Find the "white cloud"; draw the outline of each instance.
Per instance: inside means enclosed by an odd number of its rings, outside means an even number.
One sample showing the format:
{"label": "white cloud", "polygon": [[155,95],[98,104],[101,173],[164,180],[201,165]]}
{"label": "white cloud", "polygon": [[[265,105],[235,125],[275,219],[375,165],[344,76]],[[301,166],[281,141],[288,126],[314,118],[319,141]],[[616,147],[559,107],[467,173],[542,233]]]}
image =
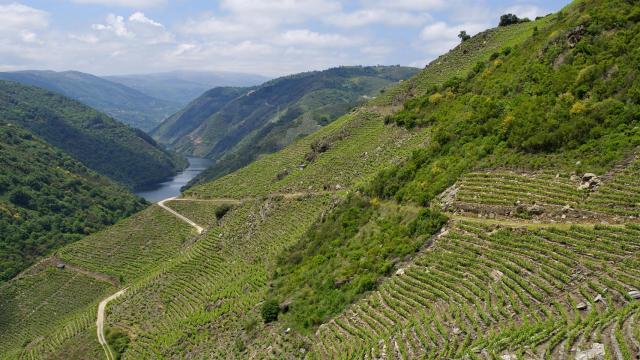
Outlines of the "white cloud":
{"label": "white cloud", "polygon": [[377,9],[374,8],[355,11],[350,13],[341,13],[328,16],[325,21],[336,26],[341,27],[350,28],[364,26],[374,24],[382,24],[394,26],[420,26],[430,19],[429,15],[425,13],[421,13],[415,14],[407,12],[400,12],[381,8]]}
{"label": "white cloud", "polygon": [[119,37],[130,38],[135,37],[135,34],[129,31],[126,26],[125,22],[124,17],[115,15],[113,14],[109,14],[106,19],[106,24],[93,24],[92,29],[99,31],[112,33]]}
{"label": "white cloud", "polygon": [[47,12],[40,10],[18,3],[12,3],[5,5],[0,5],[0,32],[18,32],[22,30],[34,30],[46,28],[49,24],[49,15]]}
{"label": "white cloud", "polygon": [[375,7],[391,9],[397,9],[411,11],[429,11],[442,8],[448,5],[451,1],[443,0],[395,0],[391,1],[387,0],[365,0],[364,3],[367,7],[373,6]]}
{"label": "white cloud", "polygon": [[100,5],[121,7],[138,8],[147,8],[154,7],[166,4],[167,0],[72,0],[72,2],[80,4],[94,4]]}
{"label": "white cloud", "polygon": [[329,0],[262,0],[258,1],[252,0],[222,0],[221,8],[235,14],[256,14],[262,16],[276,17],[290,21],[298,21],[308,17],[316,17],[337,12],[341,10],[341,5],[339,1]]}
{"label": "white cloud", "polygon": [[323,48],[328,47],[346,47],[358,44],[358,40],[337,34],[324,34],[311,31],[307,29],[298,29],[296,30],[290,30],[283,33],[280,39],[281,44],[289,46],[302,46],[319,47]]}
{"label": "white cloud", "polygon": [[420,38],[426,42],[420,45],[427,50],[425,51],[432,55],[436,55],[441,54],[455,47],[461,41],[458,37],[460,31],[466,31],[469,35],[473,35],[487,28],[489,24],[477,23],[468,23],[456,25],[450,25],[444,22],[437,22],[424,27],[420,34]]}
{"label": "white cloud", "polygon": [[132,22],[138,22],[143,24],[147,24],[153,26],[164,28],[162,24],[155,21],[145,16],[145,14],[141,12],[135,12],[129,17],[129,21]]}
{"label": "white cloud", "polygon": [[538,16],[546,15],[547,12],[535,5],[521,4],[523,5],[517,5],[510,7],[503,11],[503,13],[509,13],[516,14],[518,17],[523,18],[527,17],[533,20]]}

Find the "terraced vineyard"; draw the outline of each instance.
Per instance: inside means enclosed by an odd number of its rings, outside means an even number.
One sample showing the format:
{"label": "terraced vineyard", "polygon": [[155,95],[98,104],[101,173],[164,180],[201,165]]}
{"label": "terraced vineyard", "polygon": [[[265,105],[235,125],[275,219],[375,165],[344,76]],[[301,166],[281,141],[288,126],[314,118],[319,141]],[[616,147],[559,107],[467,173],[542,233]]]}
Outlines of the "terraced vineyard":
{"label": "terraced vineyard", "polygon": [[[329,203],[330,197],[325,195],[294,199],[272,199],[264,201],[248,201],[228,213],[222,227],[213,226],[207,234],[162,271],[147,281],[135,286],[110,306],[110,312],[107,317],[113,326],[130,329],[136,334],[136,340],[127,353],[128,358],[153,358],[178,356],[188,351],[211,354],[212,357],[225,357],[231,350],[224,344],[232,344],[235,337],[239,338],[244,320],[249,319],[253,308],[260,302],[266,290],[268,270],[275,256],[299,237]],[[212,333],[216,334],[215,340],[210,337]]]}
{"label": "terraced vineyard", "polygon": [[[363,110],[359,110],[328,125],[312,135],[295,143],[276,154],[268,155],[242,169],[213,182],[197,186],[185,192],[185,196],[191,198],[222,198],[227,197],[238,198],[260,196],[275,193],[317,192],[325,190],[346,189],[374,175],[377,171],[391,163],[396,163],[407,157],[411,151],[425,142],[428,134],[424,132],[410,131],[401,128],[384,126],[381,115]],[[312,150],[311,145],[323,140],[330,146],[326,152],[320,153],[314,161],[309,161],[305,158]]]}
{"label": "terraced vineyard", "polygon": [[235,201],[219,200],[201,200],[195,199],[193,200],[183,199],[166,202],[165,204],[179,213],[192,220],[199,225],[208,227],[217,224],[218,218],[223,216],[227,213],[225,209],[229,209],[234,206],[239,205],[239,202]]}
{"label": "terraced vineyard", "polygon": [[195,235],[195,231],[187,224],[157,206],[153,206],[140,213],[113,226],[104,231],[88,237],[63,249],[59,253],[59,257],[66,262],[89,270],[114,276],[122,282],[128,282],[140,276],[163,261],[171,257],[184,246],[187,239]]}
{"label": "terraced vineyard", "polygon": [[[81,328],[95,322],[95,305],[99,297],[114,291],[115,287],[111,284],[68,269],[57,269],[52,262],[43,262],[16,279],[3,285],[0,289],[0,327],[3,331],[0,337],[0,349],[2,349],[2,358],[16,358],[22,352],[34,355],[53,349],[65,339],[74,335]],[[43,335],[51,333],[56,334],[46,339]]]}
{"label": "terraced vineyard", "polygon": [[531,174],[502,171],[475,172],[467,174],[450,189],[440,197],[441,206],[461,213],[468,212],[480,214],[484,216],[505,215],[522,217],[553,218],[560,220],[588,221],[592,222],[597,218],[603,221],[620,222],[637,219],[640,215],[640,196],[637,190],[640,186],[640,162],[635,160],[625,167],[604,176],[593,189],[581,188],[580,177],[541,172]]}
{"label": "terraced vineyard", "polygon": [[551,227],[535,231],[486,226],[472,222],[454,222],[438,237],[433,247],[418,255],[413,263],[386,282],[376,291],[318,330],[318,339],[310,358],[435,358],[517,358],[564,358],[592,348],[593,344],[603,344],[610,357],[621,352],[626,360],[639,354],[637,331],[640,301],[632,298],[629,292],[640,288],[640,226],[630,225],[623,227],[574,227],[567,231]]}
{"label": "terraced vineyard", "polygon": [[597,191],[588,198],[584,205],[585,208],[615,215],[631,218],[640,218],[640,194],[637,189],[640,188],[640,161],[636,160],[620,173],[615,175],[610,179],[605,180],[604,184],[599,187]]}

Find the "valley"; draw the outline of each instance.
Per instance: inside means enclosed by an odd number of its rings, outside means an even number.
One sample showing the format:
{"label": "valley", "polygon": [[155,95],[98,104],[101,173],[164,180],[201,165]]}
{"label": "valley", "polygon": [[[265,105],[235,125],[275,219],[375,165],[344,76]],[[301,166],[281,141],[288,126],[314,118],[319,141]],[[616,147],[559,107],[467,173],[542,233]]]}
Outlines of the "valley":
{"label": "valley", "polygon": [[[0,113],[7,121],[0,128],[0,231],[12,230],[13,238],[2,242],[2,262],[14,266],[0,286],[0,359],[528,359],[602,359],[631,360],[640,357],[640,38],[640,4],[625,0],[575,0],[557,12],[529,19],[503,14],[499,26],[467,36],[461,32],[458,45],[419,70],[399,66],[343,67],[276,78],[261,85],[213,87],[147,134],[135,132],[80,104],[42,90],[0,81]],[[90,167],[82,153],[99,154],[100,148],[88,147],[77,152],[66,142],[56,143],[51,118],[93,139],[128,139],[183,172],[154,189],[132,195],[123,175]],[[117,166],[149,175],[147,157],[136,163]],[[191,156],[188,168],[174,151]],[[112,150],[106,156],[131,159]]]}

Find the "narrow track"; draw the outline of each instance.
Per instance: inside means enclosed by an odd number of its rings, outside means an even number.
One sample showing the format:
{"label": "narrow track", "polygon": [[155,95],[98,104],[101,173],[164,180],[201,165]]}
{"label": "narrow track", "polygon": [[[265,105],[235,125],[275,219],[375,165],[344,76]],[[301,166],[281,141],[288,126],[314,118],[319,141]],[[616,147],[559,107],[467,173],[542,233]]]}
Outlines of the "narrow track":
{"label": "narrow track", "polygon": [[102,347],[105,353],[107,360],[116,360],[106,340],[104,333],[104,324],[105,314],[104,316],[106,306],[109,302],[115,299],[124,294],[127,289],[123,289],[105,299],[100,302],[98,307],[96,324],[97,330],[97,334],[98,340]]}
{"label": "narrow track", "polygon": [[166,202],[169,201],[176,200],[176,197],[172,197],[158,202],[158,206],[159,206],[185,222],[193,227],[197,230],[198,234],[202,234],[204,232],[204,228],[200,226],[191,220],[165,205]]}

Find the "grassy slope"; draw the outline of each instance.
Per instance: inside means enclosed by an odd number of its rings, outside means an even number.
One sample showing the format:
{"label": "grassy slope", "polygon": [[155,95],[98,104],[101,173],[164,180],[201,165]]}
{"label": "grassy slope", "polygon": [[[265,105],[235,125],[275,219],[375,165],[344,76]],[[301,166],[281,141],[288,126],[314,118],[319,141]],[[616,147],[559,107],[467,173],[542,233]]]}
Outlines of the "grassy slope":
{"label": "grassy slope", "polygon": [[0,81],[0,115],[4,121],[20,125],[34,132],[51,144],[65,151],[91,169],[129,187],[134,187],[159,181],[173,174],[184,165],[184,161],[167,152],[159,146],[146,134],[122,124],[78,102],[39,88],[24,86],[14,82]]}
{"label": "grassy slope", "polygon": [[[327,196],[316,195],[301,199],[259,200],[233,210],[201,240],[169,262],[134,281],[133,291],[115,303],[107,318],[112,324],[126,329],[136,336],[127,355],[132,358],[150,356],[161,357],[189,350],[194,354],[216,354],[226,357],[246,357],[242,347],[257,348],[270,345],[274,354],[284,350],[291,354],[299,350],[297,337],[285,338],[276,337],[273,343],[267,343],[273,328],[257,325],[259,304],[266,294],[269,272],[281,250],[294,243],[330,205]],[[384,105],[363,109],[343,117],[308,137],[298,141],[277,154],[265,156],[244,169],[211,183],[198,186],[186,194],[190,197],[230,197],[241,198],[278,192],[323,191],[324,187],[350,189],[370,178],[382,167],[403,161],[413,149],[424,145],[429,134],[383,125],[382,118],[392,110]],[[330,142],[329,150],[320,154],[302,170],[297,169],[316,140]],[[475,64],[478,53],[467,53],[468,64]],[[498,42],[512,37],[501,31],[502,36],[493,40]],[[286,169],[289,173],[277,181],[278,174]],[[124,226],[119,233],[124,237],[128,231]],[[113,235],[102,240],[107,244],[112,241]],[[154,229],[160,233],[163,228],[159,226]]]}
{"label": "grassy slope", "polygon": [[0,280],[7,280],[29,266],[40,257],[55,249],[80,239],[144,208],[144,203],[121,187],[91,171],[61,151],[52,147],[31,133],[14,125],[0,123],[0,270]]}
{"label": "grassy slope", "polygon": [[104,112],[128,125],[147,131],[154,127],[167,117],[179,109],[181,104],[171,101],[162,100],[144,94],[132,88],[88,74],[70,71],[66,72],[40,71],[19,71],[21,72],[0,73],[0,79],[14,81],[27,85],[34,86],[52,91],[74,99],[94,108]]}

